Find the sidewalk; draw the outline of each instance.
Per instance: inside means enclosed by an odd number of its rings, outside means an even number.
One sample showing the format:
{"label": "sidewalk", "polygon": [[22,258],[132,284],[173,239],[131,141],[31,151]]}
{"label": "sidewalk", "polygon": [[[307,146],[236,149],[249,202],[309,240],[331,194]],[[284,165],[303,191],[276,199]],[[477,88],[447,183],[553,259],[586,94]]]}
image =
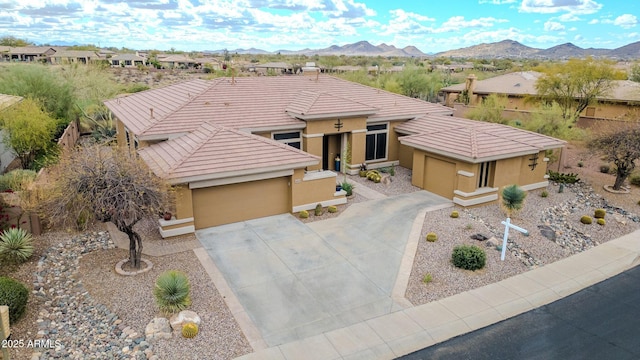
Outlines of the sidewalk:
{"label": "sidewalk", "polygon": [[262,350],[237,358],[241,360],[269,359],[274,360],[315,359],[392,359],[509,318],[560,299],[613,276],[640,264],[640,230],[639,230],[576,255],[495,283],[423,305],[402,310],[301,340]]}

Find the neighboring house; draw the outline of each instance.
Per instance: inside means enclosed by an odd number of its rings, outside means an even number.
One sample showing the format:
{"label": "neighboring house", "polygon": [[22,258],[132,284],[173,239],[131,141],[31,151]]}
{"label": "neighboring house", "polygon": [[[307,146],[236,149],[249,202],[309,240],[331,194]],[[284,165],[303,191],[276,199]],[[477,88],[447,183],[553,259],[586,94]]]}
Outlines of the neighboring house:
{"label": "neighboring house", "polygon": [[46,62],[50,62],[50,57],[56,53],[55,49],[51,47],[41,46],[31,46],[27,47],[11,47],[7,55],[9,61],[15,61],[32,62],[37,61]]}
{"label": "neighboring house", "polygon": [[112,67],[134,67],[146,65],[146,58],[136,54],[120,54],[114,55],[108,59]]}
{"label": "neighboring house", "polygon": [[[0,130],[0,174],[4,172],[7,167],[16,157],[16,156],[12,148],[4,144],[4,130]],[[23,99],[22,97],[2,94],[0,94],[0,112],[19,102]]]}
{"label": "neighboring house", "polygon": [[60,50],[50,57],[52,64],[70,64],[74,63],[81,64],[87,64],[101,59],[99,55],[94,51],[63,50]]}
{"label": "neighboring house", "polygon": [[265,216],[314,208],[319,202],[324,206],[346,202],[343,191],[336,192],[335,184],[341,181],[334,171],[334,158],[349,162],[345,170],[354,175],[365,162],[369,169],[397,165],[413,169],[413,184],[467,206],[496,201],[499,186],[512,183],[531,189],[547,186],[545,150],[563,147],[564,142],[545,136],[505,126],[451,117],[452,109],[329,76],[315,74],[310,76],[219,78],[210,81],[195,80],[108,100],[104,103],[115,114],[119,144],[138,150],[141,157],[157,175],[177,186],[177,200],[174,211],[175,220],[160,222],[163,236],[174,235],[212,226]]}
{"label": "neighboring house", "polygon": [[[478,81],[474,75],[470,75],[464,84],[458,84],[446,87],[440,90],[445,94],[445,106],[456,107],[455,116],[462,116],[468,108],[461,105],[466,104],[472,107],[478,105],[487,97],[492,94],[501,94],[507,96],[507,102],[505,110],[505,117],[511,118],[531,111],[539,105],[538,96],[535,85],[538,79],[543,74],[532,71],[510,73]],[[626,115],[630,110],[640,108],[640,83],[624,80],[615,80],[613,84],[613,88],[609,95],[598,98],[598,102],[586,108],[580,116],[584,119],[619,119]]]}
{"label": "neighboring house", "polygon": [[170,55],[162,57],[158,56],[157,60],[164,68],[171,69],[188,69],[196,67],[197,63],[194,59],[192,59],[180,54],[176,54],[174,55]]}

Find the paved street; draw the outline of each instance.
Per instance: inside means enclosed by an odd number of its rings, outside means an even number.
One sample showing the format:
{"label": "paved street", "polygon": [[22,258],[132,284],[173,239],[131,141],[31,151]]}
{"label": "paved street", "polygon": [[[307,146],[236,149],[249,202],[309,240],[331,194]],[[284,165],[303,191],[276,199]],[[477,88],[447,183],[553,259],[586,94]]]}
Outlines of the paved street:
{"label": "paved street", "polygon": [[640,359],[640,265],[616,276],[562,299],[507,320],[430,347],[400,358],[404,360],[433,359],[475,359],[479,360],[520,359],[614,359],[618,360],[633,359]]}

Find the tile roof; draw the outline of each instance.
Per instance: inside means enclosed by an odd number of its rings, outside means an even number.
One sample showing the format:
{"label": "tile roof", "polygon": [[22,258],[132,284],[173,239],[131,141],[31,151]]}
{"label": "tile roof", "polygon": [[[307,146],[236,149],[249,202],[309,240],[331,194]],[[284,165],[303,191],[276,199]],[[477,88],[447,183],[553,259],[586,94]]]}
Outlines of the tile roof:
{"label": "tile roof", "polygon": [[337,96],[324,92],[316,92],[303,90],[299,93],[285,109],[285,111],[298,118],[309,120],[316,118],[323,118],[343,116],[372,115],[378,110],[371,106],[349,99]]}
{"label": "tile roof", "polygon": [[30,46],[26,47],[12,47],[10,51],[8,51],[12,54],[18,54],[39,55],[44,54],[50,50],[56,51],[53,47],[39,46]]}
{"label": "tile roof", "polygon": [[170,140],[157,143],[141,149],[139,153],[155,174],[173,183],[183,183],[237,176],[256,174],[274,171],[305,167],[318,164],[319,158],[285,144],[279,143],[266,138],[232,129],[221,127],[208,123],[204,123],[191,133]]}
{"label": "tile roof", "polygon": [[[450,115],[454,111],[449,108],[329,76],[321,75],[317,78],[313,76],[241,77],[234,80],[228,78],[220,78],[209,81],[197,80],[129,95],[104,102],[111,110],[131,131],[142,139],[162,139],[192,131],[205,122],[230,128],[254,131],[265,129],[288,129],[303,128],[306,124],[285,111],[303,91],[319,94],[329,94],[340,101],[339,111],[347,111],[345,99],[349,99],[358,110],[377,109],[375,113],[369,117],[369,121],[396,120],[410,119],[425,114],[437,114]],[[326,106],[329,96],[323,95],[316,111],[321,112],[320,108]],[[154,108],[154,119],[150,119],[150,108]]]}
{"label": "tile roof", "polygon": [[[493,93],[515,95],[537,95],[537,91],[535,85],[538,79],[543,73],[533,71],[528,71],[524,72],[517,72],[501,75],[483,80],[476,80],[474,93],[483,94],[489,94]],[[614,80],[612,84],[612,88],[609,94],[599,97],[600,100],[615,101],[640,101],[640,84],[629,80]],[[465,83],[444,87],[440,91],[449,92],[460,92],[465,89]]]}
{"label": "tile roof", "polygon": [[399,125],[395,129],[400,133],[409,135],[399,139],[402,144],[445,156],[463,160],[472,163],[477,163],[536,153],[543,150],[563,147],[566,142],[555,138],[505,125],[445,116],[429,115],[411,120]]}

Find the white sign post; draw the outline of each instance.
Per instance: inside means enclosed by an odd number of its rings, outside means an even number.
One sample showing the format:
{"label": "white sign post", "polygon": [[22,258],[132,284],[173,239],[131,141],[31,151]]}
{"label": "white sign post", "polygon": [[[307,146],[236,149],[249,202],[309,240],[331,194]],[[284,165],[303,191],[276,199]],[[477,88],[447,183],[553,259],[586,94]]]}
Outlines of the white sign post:
{"label": "white sign post", "polygon": [[504,261],[507,245],[507,244],[509,229],[512,228],[515,230],[519,231],[526,235],[528,235],[528,231],[524,229],[514,225],[510,223],[510,218],[507,218],[506,221],[501,222],[505,227],[505,228],[502,247],[501,254],[501,261]]}

